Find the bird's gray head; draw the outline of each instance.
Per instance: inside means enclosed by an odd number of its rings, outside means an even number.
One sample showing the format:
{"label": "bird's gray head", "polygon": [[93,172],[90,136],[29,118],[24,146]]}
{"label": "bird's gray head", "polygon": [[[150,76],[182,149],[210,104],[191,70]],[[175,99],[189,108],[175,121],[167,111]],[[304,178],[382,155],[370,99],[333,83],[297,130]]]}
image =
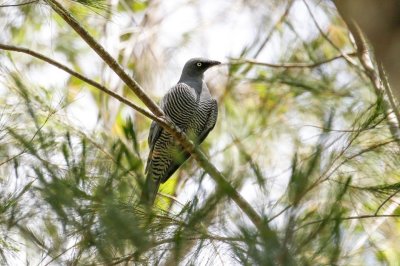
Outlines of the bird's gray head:
{"label": "bird's gray head", "polygon": [[193,58],[186,62],[186,63],[183,68],[181,76],[180,81],[184,81],[185,79],[202,78],[205,71],[211,67],[217,65],[222,64],[218,61],[216,61],[203,58]]}

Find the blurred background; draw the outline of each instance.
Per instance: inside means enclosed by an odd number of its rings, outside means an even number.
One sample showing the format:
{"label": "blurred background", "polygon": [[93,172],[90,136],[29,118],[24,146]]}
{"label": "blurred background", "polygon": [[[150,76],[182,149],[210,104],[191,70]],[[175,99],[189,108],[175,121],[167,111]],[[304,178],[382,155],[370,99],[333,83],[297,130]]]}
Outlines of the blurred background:
{"label": "blurred background", "polygon": [[[400,169],[398,111],[388,88],[398,89],[391,65],[387,63],[390,85],[381,64],[388,57],[366,53],[358,43],[356,33],[346,24],[353,15],[352,9],[337,1],[289,0],[214,1],[208,0],[139,1],[123,0],[96,1],[92,0],[65,1],[60,2],[81,24],[124,68],[156,103],[178,81],[184,62],[193,57],[207,57],[224,63],[206,72],[205,78],[212,95],[219,101],[219,115],[216,127],[201,146],[212,162],[261,216],[278,238],[278,246],[273,235],[258,231],[239,207],[220,190],[195,160],[191,159],[162,186],[153,213],[144,212],[137,203],[148,151],[147,138],[151,120],[95,88],[51,65],[27,54],[0,50],[0,265],[11,265],[384,265],[397,265],[399,260],[399,184]],[[43,1],[0,0],[0,43],[27,48],[52,58],[144,107],[140,100],[74,31]],[[399,39],[379,39],[393,48]],[[369,38],[371,27],[359,24]],[[380,10],[368,1],[368,10]],[[376,45],[372,36],[367,48]],[[383,19],[382,14],[370,18]]]}

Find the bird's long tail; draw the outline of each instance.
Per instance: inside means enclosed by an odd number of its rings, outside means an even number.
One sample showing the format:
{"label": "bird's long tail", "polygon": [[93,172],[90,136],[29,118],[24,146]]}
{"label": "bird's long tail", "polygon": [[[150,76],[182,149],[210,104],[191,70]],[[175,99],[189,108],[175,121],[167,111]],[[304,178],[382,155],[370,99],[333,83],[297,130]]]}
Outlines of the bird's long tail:
{"label": "bird's long tail", "polygon": [[147,172],[146,177],[146,179],[143,188],[140,201],[141,204],[151,207],[154,203],[160,184],[160,179],[154,179],[153,175],[152,174],[151,168],[150,166]]}

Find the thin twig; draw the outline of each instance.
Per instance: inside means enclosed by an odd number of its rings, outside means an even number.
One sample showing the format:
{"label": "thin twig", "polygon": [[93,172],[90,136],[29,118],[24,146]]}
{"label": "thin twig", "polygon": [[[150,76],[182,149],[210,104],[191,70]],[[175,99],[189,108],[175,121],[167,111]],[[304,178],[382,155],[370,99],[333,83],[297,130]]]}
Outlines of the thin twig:
{"label": "thin twig", "polygon": [[378,67],[380,76],[381,77],[384,88],[390,104],[391,108],[393,111],[396,117],[398,122],[397,124],[399,124],[400,122],[400,111],[398,107],[399,106],[393,94],[393,92],[389,83],[388,78],[384,70],[383,65],[381,65]]}
{"label": "thin twig", "polygon": [[[28,143],[32,143],[33,141],[42,129],[46,124],[50,118],[51,116],[55,114],[55,111],[52,111],[46,118],[44,122],[42,123],[29,141]],[[25,147],[22,151],[15,155],[7,159],[2,162],[0,162],[0,166],[4,165],[25,153],[28,149]]]}
{"label": "thin twig", "polygon": [[262,43],[253,56],[255,58],[257,58],[266,45],[270,40],[272,38],[273,34],[278,27],[282,24],[288,15],[292,6],[293,6],[294,0],[289,0],[289,1],[283,13],[278,20],[274,25]]}
{"label": "thin twig", "polygon": [[278,217],[292,207],[292,204],[290,204],[284,208],[279,212],[270,218],[268,221],[269,222],[273,221],[274,219]]}
{"label": "thin twig", "polygon": [[[227,242],[227,243],[232,242],[244,242],[244,238],[234,237],[225,237],[209,235],[200,235],[202,236],[198,236],[188,237],[183,240],[191,241],[202,240],[216,241]],[[137,254],[133,253],[125,256],[124,257],[116,258],[112,259],[115,260],[108,265],[116,265],[120,264],[124,262],[130,262]],[[176,242],[176,238],[166,238],[168,239],[164,239],[157,242],[152,243],[150,248],[153,248],[162,245],[166,244],[175,243]]]}
{"label": "thin twig", "polygon": [[348,220],[365,219],[370,218],[383,218],[388,217],[399,218],[400,216],[400,215],[392,214],[384,214],[380,215],[372,214],[373,215],[369,215],[351,216],[347,217],[335,218],[322,219],[309,222],[299,226],[294,230],[296,231],[304,227],[311,225],[328,221],[332,221],[341,220],[341,221]]}
{"label": "thin twig", "polygon": [[323,38],[328,41],[329,44],[333,47],[345,58],[347,62],[354,66],[357,66],[356,62],[350,57],[343,53],[341,49],[328,37],[319,25],[319,24],[306,0],[303,0],[304,3],[312,19],[314,24],[317,28]]}
{"label": "thin twig", "polygon": [[[252,56],[255,59],[259,56],[262,51],[270,40],[278,27],[285,21],[293,5],[294,1],[295,0],[289,0],[286,7],[284,11],[278,20],[273,26],[268,33],[263,41],[255,52]],[[242,74],[247,73],[251,68],[251,66],[248,66],[239,71]],[[254,46],[256,45],[255,43]]]}
{"label": "thin twig", "polygon": [[32,1],[26,2],[19,4],[14,4],[0,5],[0,8],[7,7],[14,7],[27,5],[38,2],[40,0],[34,0]]}
{"label": "thin twig", "polygon": [[387,198],[382,202],[375,212],[374,215],[378,215],[379,212],[384,205],[397,194],[400,192],[400,189],[398,189]]}
{"label": "thin twig", "polygon": [[352,53],[342,54],[319,62],[313,63],[287,63],[277,64],[262,62],[258,61],[254,59],[234,59],[233,58],[234,62],[230,64],[241,64],[245,63],[257,65],[265,66],[273,68],[289,68],[287,69],[294,68],[313,68],[318,67],[324,64],[334,61],[338,59],[345,58],[346,55],[348,57],[355,56],[358,54],[355,52]]}
{"label": "thin twig", "polygon": [[354,129],[335,129],[313,125],[306,124],[301,127],[310,127],[320,129],[324,131],[336,132],[347,133],[353,133],[363,131],[361,132],[370,130],[377,129],[377,126],[386,119],[387,119],[387,116],[385,115],[379,120],[371,126],[367,127],[368,128]]}

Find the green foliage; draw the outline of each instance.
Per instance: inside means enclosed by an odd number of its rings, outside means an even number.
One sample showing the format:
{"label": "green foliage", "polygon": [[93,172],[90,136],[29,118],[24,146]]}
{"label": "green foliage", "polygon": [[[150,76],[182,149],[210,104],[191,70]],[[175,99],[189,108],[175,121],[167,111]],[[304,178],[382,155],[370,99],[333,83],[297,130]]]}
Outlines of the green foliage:
{"label": "green foliage", "polygon": [[[209,182],[208,174],[190,159],[162,188],[154,209],[148,210],[138,204],[144,177],[144,167],[148,151],[147,138],[150,121],[76,78],[62,77],[54,84],[36,84],[30,77],[51,74],[48,66],[25,55],[1,53],[0,120],[0,264],[12,264],[14,257],[26,257],[30,264],[69,265],[173,265],[178,263],[192,265],[238,264],[247,265],[331,265],[395,264],[398,260],[399,210],[397,203],[399,188],[399,141],[391,129],[384,97],[375,93],[374,86],[353,56],[354,64],[340,57],[340,53],[354,49],[340,20],[325,2],[315,7],[326,16],[328,35],[317,31],[306,37],[299,33],[302,26],[290,11],[275,25],[271,24],[271,15],[283,8],[281,0],[270,3],[271,11],[262,11],[249,2],[243,4],[243,10],[250,9],[260,31],[233,56],[239,59],[231,62],[224,73],[217,73],[227,79],[210,84],[219,101],[219,121],[201,148],[207,152],[211,161],[261,216],[265,230],[258,231],[238,206],[228,199],[226,189]],[[151,90],[158,74],[172,69],[171,49],[174,53],[193,40],[199,40],[197,31],[186,31],[173,47],[165,47],[157,35],[162,21],[168,17],[160,6],[152,1],[117,1],[111,6],[107,1],[84,1],[62,2],[92,35],[101,41],[147,90],[152,97],[158,97],[156,90]],[[17,45],[22,44],[49,55],[62,58],[69,66],[143,106],[129,88],[123,85],[66,24],[62,19],[54,14],[40,15],[42,5],[17,6],[14,15],[5,16],[6,12],[0,8],[0,20],[5,25],[4,32],[8,42]],[[240,60],[261,58],[265,51],[274,51],[273,65],[247,64]],[[124,31],[114,33],[118,19],[129,18]],[[93,127],[75,121],[89,116],[96,121]],[[48,23],[53,29],[50,37],[39,33],[48,29]],[[300,65],[294,67],[276,66],[287,63]]]}

